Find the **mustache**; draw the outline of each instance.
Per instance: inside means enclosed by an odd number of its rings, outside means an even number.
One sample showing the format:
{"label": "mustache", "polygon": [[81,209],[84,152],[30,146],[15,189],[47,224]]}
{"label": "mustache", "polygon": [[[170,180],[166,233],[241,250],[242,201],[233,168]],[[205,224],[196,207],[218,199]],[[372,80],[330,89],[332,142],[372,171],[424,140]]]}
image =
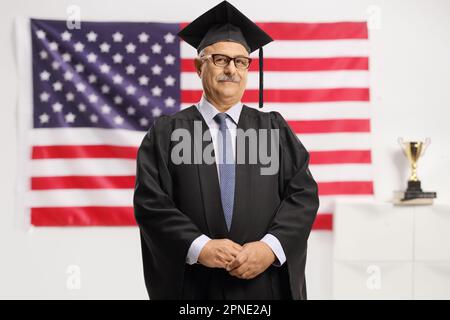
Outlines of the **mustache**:
{"label": "mustache", "polygon": [[217,76],[217,81],[228,81],[237,83],[241,81],[241,78],[237,75],[229,76],[224,74]]}

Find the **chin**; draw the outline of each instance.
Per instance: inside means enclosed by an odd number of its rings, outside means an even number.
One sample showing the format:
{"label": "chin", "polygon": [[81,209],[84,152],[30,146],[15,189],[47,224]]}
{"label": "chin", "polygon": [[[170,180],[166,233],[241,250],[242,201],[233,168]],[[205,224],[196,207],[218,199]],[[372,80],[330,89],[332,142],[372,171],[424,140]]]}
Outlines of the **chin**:
{"label": "chin", "polygon": [[234,100],[237,95],[237,92],[235,91],[222,91],[221,93],[220,91],[220,95],[223,99],[230,100],[228,99]]}
{"label": "chin", "polygon": [[238,89],[240,88],[229,86],[225,87],[222,87],[219,91],[221,95],[228,97],[233,97],[237,95],[242,91]]}

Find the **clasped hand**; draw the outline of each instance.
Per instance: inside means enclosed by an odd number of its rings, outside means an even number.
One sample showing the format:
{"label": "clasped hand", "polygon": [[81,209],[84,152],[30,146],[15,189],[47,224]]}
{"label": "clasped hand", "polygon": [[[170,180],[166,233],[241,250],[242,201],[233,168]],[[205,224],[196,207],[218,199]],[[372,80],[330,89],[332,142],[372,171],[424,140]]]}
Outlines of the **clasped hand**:
{"label": "clasped hand", "polygon": [[199,263],[207,267],[214,268],[221,268],[226,269],[229,273],[231,275],[241,279],[252,279],[266,270],[275,260],[275,255],[269,246],[265,243],[261,241],[258,241],[247,243],[242,246],[228,239],[214,239],[207,242],[200,253],[198,260]]}

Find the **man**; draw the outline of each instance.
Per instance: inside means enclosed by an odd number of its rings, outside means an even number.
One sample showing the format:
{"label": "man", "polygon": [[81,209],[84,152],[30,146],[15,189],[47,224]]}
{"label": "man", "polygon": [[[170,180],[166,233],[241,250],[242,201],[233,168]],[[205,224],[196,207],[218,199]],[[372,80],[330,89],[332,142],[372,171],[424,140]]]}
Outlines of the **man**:
{"label": "man", "polygon": [[[138,152],[136,183],[134,198],[135,216],[140,229],[145,280],[150,299],[306,299],[305,269],[307,242],[319,205],[317,186],[308,168],[310,155],[278,112],[263,113],[240,102],[245,90],[250,62],[249,54],[272,40],[268,35],[230,4],[224,1],[198,18],[180,32],[179,36],[197,49],[199,55],[195,60],[196,71],[202,81],[203,95],[199,103],[170,116],[160,116],[145,137]],[[246,145],[237,133],[252,132],[276,133],[269,143],[276,170],[267,174],[267,162],[248,160],[258,151],[265,149],[268,140],[257,134],[257,139]],[[179,142],[182,133],[188,133],[191,137]],[[262,55],[260,54],[260,70],[262,75]],[[206,161],[209,153],[214,161]]]}

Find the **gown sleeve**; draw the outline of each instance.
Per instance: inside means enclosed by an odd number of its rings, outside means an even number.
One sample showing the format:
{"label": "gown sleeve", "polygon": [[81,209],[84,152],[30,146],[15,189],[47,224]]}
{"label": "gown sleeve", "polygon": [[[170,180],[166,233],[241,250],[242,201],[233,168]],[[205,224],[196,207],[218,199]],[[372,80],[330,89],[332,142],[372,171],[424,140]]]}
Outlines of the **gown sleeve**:
{"label": "gown sleeve", "polygon": [[[268,233],[274,235],[280,242],[285,254],[291,281],[298,279],[298,273],[304,273],[304,265],[306,261],[307,241],[319,207],[318,186],[309,169],[309,154],[298,138],[292,131],[288,124],[278,112],[271,112],[273,127],[278,128],[280,135],[280,151],[281,155],[279,181],[279,190],[281,202],[277,209],[270,227]],[[299,285],[297,284],[291,284],[291,288]]]}
{"label": "gown sleeve", "polygon": [[[135,218],[140,229],[143,248],[144,261],[144,273],[147,273],[146,267],[151,268],[152,274],[156,273],[164,275],[172,271],[176,274],[183,273],[187,253],[192,241],[202,234],[190,218],[177,208],[171,195],[172,181],[169,169],[170,125],[168,116],[161,116],[154,124],[144,138],[138,151],[136,178],[133,203]],[[152,278],[153,284],[163,280]]]}

